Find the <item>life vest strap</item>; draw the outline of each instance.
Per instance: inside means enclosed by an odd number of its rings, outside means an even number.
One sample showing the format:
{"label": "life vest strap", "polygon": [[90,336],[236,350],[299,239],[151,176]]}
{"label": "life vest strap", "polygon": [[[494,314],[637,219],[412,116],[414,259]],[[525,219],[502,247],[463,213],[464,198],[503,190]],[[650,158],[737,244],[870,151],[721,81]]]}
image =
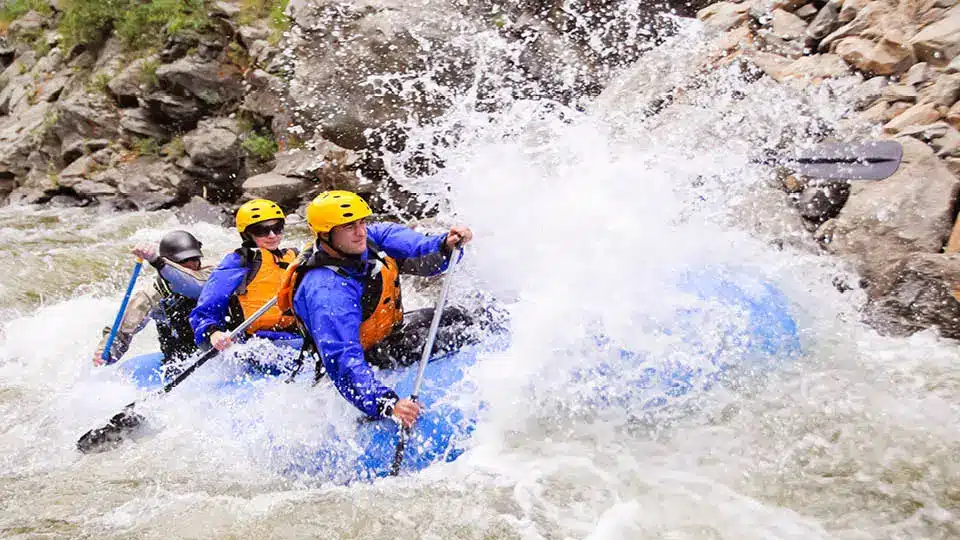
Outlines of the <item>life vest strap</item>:
{"label": "life vest strap", "polygon": [[367,262],[373,261],[369,268],[361,267],[362,262],[358,259],[346,259],[333,257],[315,244],[306,248],[285,274],[281,285],[278,302],[283,313],[293,316],[305,337],[310,333],[293,308],[293,298],[305,275],[310,270],[316,268],[327,268],[345,278],[357,279],[347,269],[362,271],[361,322],[360,341],[365,348],[377,342],[394,329],[402,320],[402,305],[400,293],[399,269],[397,263],[368,238],[367,249]]}
{"label": "life vest strap", "polygon": [[[245,293],[249,284],[256,276],[262,264],[262,254],[260,249],[243,246],[234,251],[240,258],[240,265],[247,268],[243,280],[234,293],[239,296]],[[292,248],[288,248],[277,252],[270,252],[274,255],[276,264],[283,270],[287,269],[290,263],[282,259],[291,251],[298,255],[298,250]]]}

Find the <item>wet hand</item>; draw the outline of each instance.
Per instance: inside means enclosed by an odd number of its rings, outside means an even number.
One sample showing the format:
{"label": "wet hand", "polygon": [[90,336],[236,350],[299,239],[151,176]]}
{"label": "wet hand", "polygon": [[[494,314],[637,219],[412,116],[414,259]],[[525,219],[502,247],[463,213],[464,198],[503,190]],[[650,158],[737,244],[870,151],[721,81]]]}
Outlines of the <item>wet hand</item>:
{"label": "wet hand", "polygon": [[232,345],[232,339],[228,333],[220,331],[215,331],[210,336],[210,344],[216,349],[221,352]]}
{"label": "wet hand", "polygon": [[421,406],[416,402],[406,398],[400,400],[394,405],[393,416],[402,423],[403,426],[408,428],[413,425],[421,411]]}
{"label": "wet hand", "polygon": [[102,366],[105,364],[104,360],[102,358],[102,351],[97,351],[94,357],[93,358],[93,362],[94,366],[98,366],[96,367]]}
{"label": "wet hand", "polygon": [[146,261],[151,263],[155,261],[158,257],[157,253],[153,247],[148,245],[138,245],[131,250],[131,253],[140,258]]}
{"label": "wet hand", "polygon": [[452,253],[452,250],[458,247],[463,247],[471,241],[473,234],[469,227],[459,225],[451,227],[445,241],[446,246]]}

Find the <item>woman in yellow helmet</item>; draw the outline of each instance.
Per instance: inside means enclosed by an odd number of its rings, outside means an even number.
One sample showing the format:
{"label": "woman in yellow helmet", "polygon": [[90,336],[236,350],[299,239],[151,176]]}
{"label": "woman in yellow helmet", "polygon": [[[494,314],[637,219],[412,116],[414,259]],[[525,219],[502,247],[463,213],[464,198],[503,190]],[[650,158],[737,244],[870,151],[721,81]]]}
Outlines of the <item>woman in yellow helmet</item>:
{"label": "woman in yellow helmet", "polygon": [[[232,344],[228,332],[277,295],[285,269],[296,259],[297,251],[293,249],[280,249],[286,216],[276,203],[263,199],[255,199],[242,205],[236,213],[236,227],[242,239],[242,246],[224,258],[208,279],[190,316],[190,322],[198,345],[208,342],[221,352]],[[275,305],[247,328],[246,333],[275,341],[300,341],[294,317],[283,315]]]}
{"label": "woman in yellow helmet", "polygon": [[330,376],[341,395],[369,417],[395,417],[409,426],[419,414],[419,405],[408,399],[399,399],[394,391],[378,381],[370,365],[375,348],[396,339],[404,322],[399,277],[400,273],[429,276],[445,270],[454,246],[467,244],[473,236],[469,228],[457,226],[440,236],[426,236],[401,225],[388,223],[367,224],[366,219],[372,213],[366,202],[354,193],[343,191],[330,191],[319,194],[307,208],[307,221],[317,237],[314,245],[306,250],[286,275],[278,300],[283,309],[292,309],[307,340],[311,339],[319,354],[318,374],[325,372]]}

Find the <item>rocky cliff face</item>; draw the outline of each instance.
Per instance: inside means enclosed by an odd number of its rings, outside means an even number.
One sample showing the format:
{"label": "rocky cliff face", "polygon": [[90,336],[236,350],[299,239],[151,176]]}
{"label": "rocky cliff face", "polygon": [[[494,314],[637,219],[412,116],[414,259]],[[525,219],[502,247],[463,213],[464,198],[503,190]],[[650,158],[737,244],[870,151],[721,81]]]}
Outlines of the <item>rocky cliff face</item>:
{"label": "rocky cliff face", "polygon": [[[0,78],[0,177],[6,179],[0,194],[13,203],[108,204],[117,208],[158,209],[185,203],[192,195],[202,195],[215,202],[231,200],[240,194],[240,183],[247,172],[273,156],[256,145],[263,136],[264,119],[245,107],[248,74],[255,61],[250,54],[250,31],[230,18],[229,5],[194,14],[199,21],[195,28],[171,34],[168,39],[153,39],[158,47],[137,48],[137,40],[124,39],[107,24],[101,28],[90,21],[87,36],[65,36],[64,28],[93,3],[75,2],[54,6],[26,1],[43,12],[31,10],[14,19],[7,27],[5,69]],[[164,31],[144,24],[142,31]]]}
{"label": "rocky cliff face", "polygon": [[716,41],[715,56],[705,61],[705,66],[740,62],[783,84],[820,85],[832,79],[859,75],[858,102],[834,137],[895,138],[904,148],[902,167],[891,177],[881,181],[827,182],[789,176],[782,186],[822,249],[851,261],[860,273],[870,299],[865,315],[881,330],[901,335],[933,326],[946,336],[960,339],[960,267],[956,254],[960,249],[960,226],[957,222],[960,163],[960,7],[953,0],[847,0],[813,1],[776,0],[716,3],[701,10],[697,17],[723,33]]}
{"label": "rocky cliff face", "polygon": [[[449,93],[475,83],[477,61],[499,61],[513,74],[512,91],[523,95],[543,95],[570,101],[599,88],[607,71],[637,55],[653,32],[637,35],[635,30],[671,5],[647,5],[625,27],[617,12],[625,7],[617,2],[586,2],[564,9],[559,1],[470,3],[442,0],[366,0],[362,2],[279,0],[136,2],[129,0],[12,0],[0,15],[4,32],[0,51],[0,199],[11,203],[104,204],[120,209],[158,209],[181,205],[193,197],[231,206],[243,197],[268,196],[294,208],[322,189],[338,187],[369,191],[379,182],[389,180],[377,158],[380,150],[404,145],[403,123],[427,122],[450,106]],[[606,34],[611,41],[633,32],[623,54],[601,58],[572,23],[577,13],[621,23]],[[475,41],[485,33],[498,34],[512,47],[484,59]],[[504,88],[491,86],[488,97],[492,96]],[[688,3],[676,2],[691,15]]]}

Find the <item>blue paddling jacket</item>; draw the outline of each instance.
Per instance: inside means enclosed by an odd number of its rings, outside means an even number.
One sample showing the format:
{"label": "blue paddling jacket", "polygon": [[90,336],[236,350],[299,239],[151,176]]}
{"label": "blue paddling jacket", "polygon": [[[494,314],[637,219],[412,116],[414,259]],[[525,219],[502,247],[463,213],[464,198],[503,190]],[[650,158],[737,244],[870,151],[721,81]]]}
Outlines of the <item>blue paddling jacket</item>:
{"label": "blue paddling jacket", "polygon": [[[201,345],[209,341],[209,335],[216,331],[227,331],[237,326],[268,301],[277,295],[284,270],[296,259],[297,251],[290,249],[273,252],[263,249],[244,247],[225,256],[217,268],[212,272],[199,295],[196,306],[189,315],[190,325],[193,329],[196,343]],[[255,321],[247,330],[247,334],[269,339],[275,343],[300,347],[301,340],[292,317],[282,315],[275,305]]]}
{"label": "blue paddling jacket", "polygon": [[326,372],[342,396],[369,417],[389,417],[398,398],[396,393],[377,379],[371,366],[366,362],[361,341],[361,325],[364,321],[365,290],[375,286],[375,280],[371,273],[380,265],[394,266],[399,273],[426,276],[442,272],[449,263],[448,255],[442,247],[447,236],[426,236],[399,224],[377,223],[368,226],[367,231],[369,249],[355,261],[339,266],[306,264],[292,294],[292,307],[304,330],[310,334]]}

